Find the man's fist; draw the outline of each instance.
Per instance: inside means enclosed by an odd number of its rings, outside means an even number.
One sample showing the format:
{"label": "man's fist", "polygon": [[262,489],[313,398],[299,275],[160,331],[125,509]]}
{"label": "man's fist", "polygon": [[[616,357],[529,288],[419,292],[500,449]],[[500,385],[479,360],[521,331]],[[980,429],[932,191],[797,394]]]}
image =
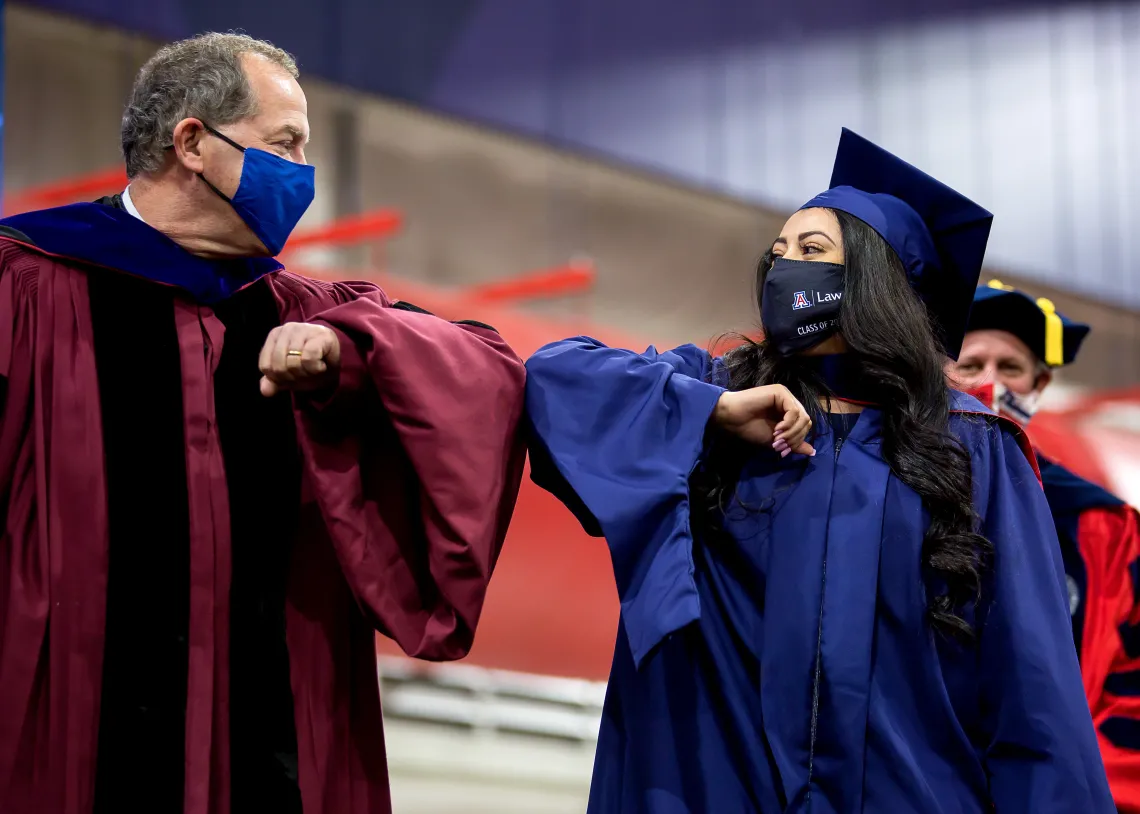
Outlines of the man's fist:
{"label": "man's fist", "polygon": [[261,394],[269,398],[284,390],[309,391],[321,388],[335,382],[340,362],[340,345],[336,334],[328,327],[304,323],[286,323],[270,332],[260,354],[259,367],[263,377],[260,383]]}

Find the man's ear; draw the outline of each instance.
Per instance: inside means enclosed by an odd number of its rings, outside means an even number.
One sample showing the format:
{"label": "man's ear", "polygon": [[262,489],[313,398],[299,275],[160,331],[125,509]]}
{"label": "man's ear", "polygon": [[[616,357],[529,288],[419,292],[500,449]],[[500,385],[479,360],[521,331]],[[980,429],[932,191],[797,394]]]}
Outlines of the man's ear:
{"label": "man's ear", "polygon": [[1039,393],[1045,390],[1048,385],[1053,381],[1053,373],[1051,369],[1042,367],[1038,373],[1034,383],[1034,390]]}
{"label": "man's ear", "polygon": [[206,132],[202,122],[195,118],[188,118],[182,120],[176,125],[172,135],[172,147],[176,160],[193,173],[198,174],[204,170],[204,163],[201,150],[203,139]]}

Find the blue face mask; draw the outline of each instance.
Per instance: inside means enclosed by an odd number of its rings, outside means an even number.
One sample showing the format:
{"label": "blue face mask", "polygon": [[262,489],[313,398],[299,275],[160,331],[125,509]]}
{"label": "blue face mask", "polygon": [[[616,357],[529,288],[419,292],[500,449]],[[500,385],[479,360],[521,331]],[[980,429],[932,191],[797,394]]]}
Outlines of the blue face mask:
{"label": "blue face mask", "polygon": [[813,347],[838,332],[845,278],[844,265],[823,262],[794,260],[778,257],[764,279],[761,315],[765,339],[781,354],[787,356],[797,354]]}
{"label": "blue face mask", "polygon": [[225,195],[201,175],[203,181],[217,194],[229,203],[251,230],[261,241],[272,256],[279,254],[291,233],[315,197],[315,169],[311,166],[292,162],[262,150],[244,147],[205,124],[207,131],[244,154],[244,162],[238,187],[232,199]]}

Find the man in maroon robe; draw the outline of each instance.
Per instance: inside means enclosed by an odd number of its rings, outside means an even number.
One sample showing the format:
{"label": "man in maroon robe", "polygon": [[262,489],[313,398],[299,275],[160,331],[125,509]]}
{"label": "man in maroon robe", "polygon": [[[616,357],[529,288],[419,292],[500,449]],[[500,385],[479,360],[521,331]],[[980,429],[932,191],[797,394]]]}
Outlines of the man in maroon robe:
{"label": "man in maroon robe", "polygon": [[328,284],[291,275],[272,259],[313,197],[313,176],[303,157],[309,126],[295,65],[287,53],[247,37],[211,34],[165,47],[141,70],[122,124],[129,188],[113,198],[17,216],[0,222],[0,501],[0,813],[89,814],[93,812],[378,814],[390,808],[374,648],[376,629],[395,639],[410,656],[439,660],[461,658],[468,650],[514,503],[524,457],[518,437],[524,375],[522,364],[492,328],[476,323],[453,324],[389,299],[369,284]]}

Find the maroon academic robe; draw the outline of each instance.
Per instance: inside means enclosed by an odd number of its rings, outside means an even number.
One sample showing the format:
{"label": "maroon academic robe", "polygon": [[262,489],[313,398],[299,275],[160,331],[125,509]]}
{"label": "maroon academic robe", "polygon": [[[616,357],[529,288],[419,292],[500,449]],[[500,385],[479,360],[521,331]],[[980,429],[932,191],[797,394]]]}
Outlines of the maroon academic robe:
{"label": "maroon academic robe", "polygon": [[[302,504],[287,593],[286,628],[299,755],[299,781],[305,814],[385,814],[390,806],[374,647],[374,630],[390,635],[409,655],[432,660],[460,659],[470,648],[486,588],[504,537],[520,481],[524,453],[518,437],[524,375],[522,363],[493,330],[390,307],[382,292],[368,284],[329,284],[278,272],[265,278],[275,295],[282,321],[313,321],[334,328],[341,342],[342,362],[337,390],[318,404],[297,397],[294,410],[304,465]],[[0,501],[5,519],[0,547],[0,812],[7,814],[90,814],[94,790],[108,561],[107,503],[100,409],[86,274],[74,264],[0,238]],[[190,533],[190,626],[184,814],[229,814],[228,611],[231,554],[228,494],[214,415],[212,380],[224,340],[222,325],[210,308],[179,298],[174,308],[181,354]]]}

